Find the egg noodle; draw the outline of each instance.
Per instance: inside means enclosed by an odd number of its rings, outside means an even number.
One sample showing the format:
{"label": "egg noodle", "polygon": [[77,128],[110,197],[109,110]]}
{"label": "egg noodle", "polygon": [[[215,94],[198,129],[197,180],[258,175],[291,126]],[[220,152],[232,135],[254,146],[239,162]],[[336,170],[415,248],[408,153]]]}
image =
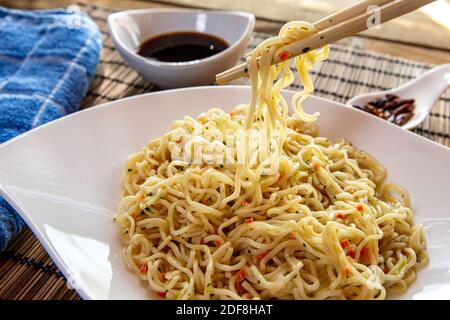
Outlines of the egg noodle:
{"label": "egg noodle", "polygon": [[[248,105],[239,105],[230,114],[218,109],[212,109],[195,118],[188,117],[174,122],[170,131],[161,137],[152,140],[140,151],[129,158],[124,171],[123,191],[118,214],[114,219],[118,223],[124,244],[123,255],[126,263],[158,296],[174,299],[384,299],[388,292],[403,292],[416,277],[417,268],[424,266],[428,260],[422,227],[414,223],[408,193],[398,185],[385,183],[386,171],[376,160],[345,142],[333,142],[318,135],[318,129],[314,122],[320,114],[306,114],[301,104],[314,90],[308,70],[314,63],[327,58],[328,47],[307,52],[293,60],[304,88],[291,101],[292,117],[287,103],[280,93],[282,89],[293,83],[294,77],[286,60],[271,67],[271,62],[278,49],[315,31],[311,24],[303,22],[290,22],[281,29],[279,36],[264,41],[247,57],[248,71],[252,85],[252,99]],[[252,140],[247,134],[253,129],[266,139],[259,153],[249,146]],[[193,162],[192,151],[196,148],[202,152],[201,158]]]}

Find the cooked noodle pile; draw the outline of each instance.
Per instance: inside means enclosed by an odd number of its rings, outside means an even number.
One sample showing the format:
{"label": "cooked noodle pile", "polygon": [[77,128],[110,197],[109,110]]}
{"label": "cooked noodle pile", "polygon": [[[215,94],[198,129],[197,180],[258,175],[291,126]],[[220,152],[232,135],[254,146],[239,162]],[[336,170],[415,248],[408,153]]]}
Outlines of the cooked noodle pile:
{"label": "cooked noodle pile", "polygon": [[[293,22],[283,26],[279,36],[265,41],[252,52],[248,59],[253,95],[249,105],[241,105],[229,114],[219,109],[212,109],[195,119],[190,117],[174,122],[170,131],[163,136],[150,141],[142,150],[130,157],[125,168],[123,194],[116,220],[121,227],[122,238],[125,244],[123,255],[128,266],[160,296],[172,299],[383,299],[387,292],[402,292],[416,278],[416,269],[428,263],[422,228],[414,223],[408,193],[397,185],[384,183],[387,171],[366,153],[357,150],[345,141],[334,143],[318,134],[317,126],[313,123],[319,114],[309,115],[302,110],[301,103],[313,90],[308,71],[313,62],[327,58],[328,47],[308,52],[294,60],[305,89],[290,101],[294,113],[290,117],[287,103],[280,94],[280,90],[293,82],[293,75],[286,61],[274,66],[269,66],[279,47],[315,31],[309,23]],[[241,133],[256,130],[269,138],[268,148],[278,161],[275,172],[263,173],[272,163],[253,155],[249,140]],[[186,155],[199,146],[203,154],[201,161],[187,161]],[[244,145],[243,162],[238,161],[238,144]],[[215,154],[224,155],[218,162]]]}

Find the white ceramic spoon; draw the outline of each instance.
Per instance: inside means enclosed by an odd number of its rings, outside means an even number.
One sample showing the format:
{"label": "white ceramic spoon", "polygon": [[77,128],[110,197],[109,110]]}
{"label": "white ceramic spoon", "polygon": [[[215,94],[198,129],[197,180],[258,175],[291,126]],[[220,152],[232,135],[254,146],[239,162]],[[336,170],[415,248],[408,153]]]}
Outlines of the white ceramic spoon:
{"label": "white ceramic spoon", "polygon": [[445,90],[450,86],[450,64],[444,64],[429,70],[418,77],[396,88],[388,90],[358,95],[347,101],[347,105],[351,107],[354,104],[363,105],[372,100],[378,97],[382,98],[387,94],[395,94],[404,99],[414,99],[415,103],[414,116],[401,128],[412,129],[425,120],[432,108],[443,92]]}

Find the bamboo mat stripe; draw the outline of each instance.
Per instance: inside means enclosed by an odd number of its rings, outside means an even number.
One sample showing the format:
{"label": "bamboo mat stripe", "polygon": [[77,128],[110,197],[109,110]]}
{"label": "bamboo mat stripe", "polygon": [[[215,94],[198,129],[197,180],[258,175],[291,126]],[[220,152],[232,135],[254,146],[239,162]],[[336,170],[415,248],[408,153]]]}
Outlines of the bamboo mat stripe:
{"label": "bamboo mat stripe", "polygon": [[[325,62],[316,65],[312,71],[313,80],[316,87],[315,94],[322,97],[342,102],[359,93],[388,89],[412,79],[432,67],[431,65],[375,53],[358,46],[357,39],[351,47],[332,45],[329,59]],[[30,230],[26,228],[10,245],[7,251],[0,254],[0,299],[61,299],[76,300],[80,299],[79,295],[68,287],[65,279]],[[88,107],[129,96],[159,90],[153,85],[146,82],[122,60],[112,43],[107,30],[107,16],[115,10],[94,5],[80,4],[81,9],[89,14],[98,24],[103,34],[104,47],[94,80],[82,104],[82,108]],[[413,131],[446,146],[450,146],[450,93],[448,90],[434,107],[430,115],[422,125]],[[269,35],[261,33],[255,33],[248,50],[252,49]],[[290,89],[299,89],[300,85],[297,80]],[[246,84],[248,80],[242,79],[239,83]]]}

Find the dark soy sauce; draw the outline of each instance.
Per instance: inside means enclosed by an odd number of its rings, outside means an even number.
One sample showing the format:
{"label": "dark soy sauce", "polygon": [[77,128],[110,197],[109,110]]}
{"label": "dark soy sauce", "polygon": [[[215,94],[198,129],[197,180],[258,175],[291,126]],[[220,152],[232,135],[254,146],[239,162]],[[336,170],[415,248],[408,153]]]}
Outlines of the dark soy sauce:
{"label": "dark soy sauce", "polygon": [[137,53],[142,56],[164,62],[186,62],[206,58],[225,50],[229,45],[222,39],[216,36],[209,34],[197,32],[175,32],[162,34],[144,41],[140,46]]}

